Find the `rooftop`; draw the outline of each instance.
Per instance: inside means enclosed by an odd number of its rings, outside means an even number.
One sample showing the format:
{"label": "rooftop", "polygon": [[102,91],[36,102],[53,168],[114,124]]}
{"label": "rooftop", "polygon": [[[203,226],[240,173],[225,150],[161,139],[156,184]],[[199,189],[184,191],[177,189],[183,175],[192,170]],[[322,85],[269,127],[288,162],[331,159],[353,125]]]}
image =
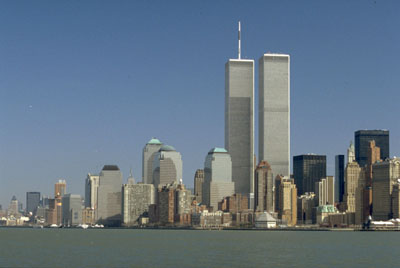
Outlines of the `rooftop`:
{"label": "rooftop", "polygon": [[223,148],[216,147],[212,149],[209,151],[209,154],[216,153],[228,153],[228,152],[227,150]]}
{"label": "rooftop", "polygon": [[101,170],[106,171],[118,171],[119,169],[120,168],[116,165],[104,165],[103,169]]}
{"label": "rooftop", "polygon": [[151,144],[160,145],[162,144],[159,139],[153,137],[147,144]]}
{"label": "rooftop", "polygon": [[173,146],[167,145],[163,145],[160,149],[159,151],[161,152],[162,151],[176,151],[176,150]]}

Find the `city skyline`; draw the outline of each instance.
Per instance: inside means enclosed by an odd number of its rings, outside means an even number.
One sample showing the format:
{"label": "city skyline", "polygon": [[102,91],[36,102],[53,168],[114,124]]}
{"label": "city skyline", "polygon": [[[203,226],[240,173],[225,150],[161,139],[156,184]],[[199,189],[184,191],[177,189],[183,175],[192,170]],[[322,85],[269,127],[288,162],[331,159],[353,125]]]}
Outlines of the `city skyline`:
{"label": "city skyline", "polygon": [[[242,55],[246,58],[258,59],[260,54],[269,52],[286,53],[291,56],[291,82],[292,125],[291,156],[312,153],[327,155],[328,175],[334,175],[334,155],[343,154],[357,129],[390,129],[391,157],[399,152],[399,127],[388,111],[395,111],[399,68],[396,64],[399,56],[395,52],[400,38],[390,32],[400,24],[394,16],[400,5],[342,3],[301,7],[302,15],[295,15],[296,4],[287,10],[293,18],[284,27],[281,19],[274,13],[264,22],[252,14],[254,8],[242,8],[239,3],[232,4],[224,17],[215,16],[227,6],[220,4],[189,5],[179,8],[194,16],[185,27],[171,17],[177,13],[153,20],[147,20],[149,29],[154,35],[159,34],[164,42],[147,50],[143,47],[159,40],[134,26],[136,22],[129,13],[135,5],[124,3],[127,9],[111,7],[123,15],[112,23],[105,21],[98,27],[83,16],[90,10],[86,3],[72,24],[59,23],[52,13],[70,17],[68,4],[39,5],[29,4],[22,7],[7,2],[3,11],[0,29],[7,41],[0,48],[3,60],[1,67],[5,79],[1,83],[1,113],[0,203],[6,208],[14,194],[22,202],[27,191],[38,191],[45,195],[52,195],[52,186],[60,177],[68,182],[68,192],[82,194],[87,173],[98,174],[104,164],[115,164],[121,167],[124,183],[131,167],[137,181],[141,180],[141,149],[152,136],[174,146],[182,154],[184,183],[192,188],[195,169],[202,168],[204,156],[210,147],[223,146],[224,63],[230,58],[236,58],[236,29],[238,20],[242,20]],[[330,8],[341,10],[341,17],[329,11],[331,21],[322,19],[323,26],[312,26],[322,39],[313,39],[307,28]],[[95,21],[105,13],[109,5],[103,4],[89,17]],[[383,107],[376,108],[375,99],[381,94],[391,96]],[[304,19],[311,10],[322,12],[318,17],[315,13],[296,27],[295,20],[300,17]],[[147,15],[153,11],[159,16],[163,7],[141,7]],[[330,44],[329,41],[342,36],[354,37],[338,44]],[[175,61],[170,71],[163,73],[164,61]],[[257,128],[256,124],[253,150],[257,153]],[[272,4],[279,11],[286,10],[284,5]],[[283,36],[281,30],[288,30],[293,37]],[[306,41],[296,40],[300,34],[306,34]],[[14,10],[8,14],[18,14],[16,19],[6,14],[7,10]],[[153,65],[157,58],[162,60],[159,67]],[[144,69],[138,69],[138,61],[144,63]],[[266,37],[262,39],[257,31],[262,31]],[[140,36],[139,41],[131,36],[135,33]],[[174,31],[169,34],[164,31],[166,27]],[[158,81],[153,80],[153,74],[159,77]],[[255,91],[259,87],[255,78]],[[376,53],[384,50],[383,55]],[[144,122],[151,121],[152,126]]]}

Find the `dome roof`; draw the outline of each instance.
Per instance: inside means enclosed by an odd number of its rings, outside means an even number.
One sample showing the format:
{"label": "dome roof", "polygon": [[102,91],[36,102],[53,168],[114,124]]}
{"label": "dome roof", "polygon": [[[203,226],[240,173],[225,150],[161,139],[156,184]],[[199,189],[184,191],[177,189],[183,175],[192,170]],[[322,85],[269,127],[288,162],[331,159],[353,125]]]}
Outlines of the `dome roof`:
{"label": "dome roof", "polygon": [[167,145],[163,145],[160,149],[159,151],[161,152],[162,151],[176,151],[176,150],[173,146]]}
{"label": "dome roof", "polygon": [[161,145],[162,144],[159,139],[155,138],[153,138],[146,144],[150,144]]}
{"label": "dome roof", "polygon": [[211,149],[209,152],[209,154],[216,153],[228,153],[228,151],[226,149],[222,148],[214,147],[216,148]]}

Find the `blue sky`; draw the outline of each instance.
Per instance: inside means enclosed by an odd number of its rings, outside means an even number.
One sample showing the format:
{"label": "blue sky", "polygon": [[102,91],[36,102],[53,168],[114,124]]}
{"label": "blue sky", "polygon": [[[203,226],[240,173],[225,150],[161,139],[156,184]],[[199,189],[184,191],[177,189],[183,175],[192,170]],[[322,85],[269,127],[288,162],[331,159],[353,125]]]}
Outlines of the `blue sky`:
{"label": "blue sky", "polygon": [[[237,20],[242,21],[242,57],[258,60],[264,52],[287,53],[291,55],[291,156],[306,153],[326,154],[328,158],[328,174],[334,173],[334,154],[344,154],[357,129],[390,129],[391,155],[400,155],[399,92],[400,4],[395,1],[376,1],[56,1],[0,1],[0,204],[7,208],[13,194],[25,204],[25,191],[39,191],[52,196],[57,178],[67,179],[67,192],[83,194],[85,174],[99,172],[104,164],[118,164],[126,178],[131,167],[136,180],[141,179],[141,154],[143,146],[153,136],[174,147],[182,153],[184,183],[192,187],[195,169],[203,167],[206,154],[213,147],[224,145],[224,65],[227,59],[237,57]],[[257,125],[255,153],[257,153]],[[255,114],[257,123],[257,97]]]}

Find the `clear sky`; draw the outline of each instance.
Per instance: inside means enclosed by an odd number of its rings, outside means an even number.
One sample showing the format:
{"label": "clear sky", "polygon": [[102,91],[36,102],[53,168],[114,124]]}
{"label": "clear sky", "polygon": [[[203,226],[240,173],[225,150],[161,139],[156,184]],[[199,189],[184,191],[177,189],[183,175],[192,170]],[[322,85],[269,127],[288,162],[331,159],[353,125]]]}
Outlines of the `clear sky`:
{"label": "clear sky", "polygon": [[[153,136],[173,146],[182,154],[184,183],[191,187],[195,170],[203,167],[206,154],[211,148],[224,146],[224,66],[228,58],[237,58],[237,20],[242,21],[242,57],[257,60],[266,52],[288,53],[291,57],[291,156],[307,153],[327,154],[328,174],[334,174],[334,154],[344,154],[357,129],[390,129],[391,156],[400,155],[399,83],[400,5],[398,1],[317,1],[0,1],[0,204],[7,208],[13,194],[26,205],[25,191],[39,191],[52,197],[55,183],[59,177],[67,180],[67,192],[83,194],[86,173],[98,173],[104,164],[116,164],[121,168],[125,181],[131,167],[136,180],[141,180],[141,166],[142,148]],[[256,67],[255,71],[256,137],[255,151],[257,154],[257,117],[258,71]]]}

